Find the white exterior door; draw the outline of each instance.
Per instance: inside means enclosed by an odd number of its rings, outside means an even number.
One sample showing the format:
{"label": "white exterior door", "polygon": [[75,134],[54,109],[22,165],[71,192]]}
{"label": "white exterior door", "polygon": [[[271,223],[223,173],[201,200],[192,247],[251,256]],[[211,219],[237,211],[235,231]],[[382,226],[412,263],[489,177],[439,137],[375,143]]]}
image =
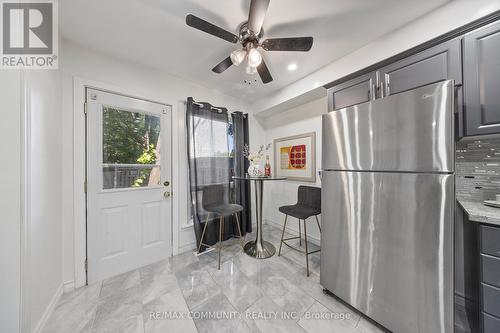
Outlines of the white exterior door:
{"label": "white exterior door", "polygon": [[171,107],[147,101],[92,89],[87,89],[87,247],[88,268],[87,277],[90,283],[155,262],[171,255],[171,202],[170,198],[171,164]]}

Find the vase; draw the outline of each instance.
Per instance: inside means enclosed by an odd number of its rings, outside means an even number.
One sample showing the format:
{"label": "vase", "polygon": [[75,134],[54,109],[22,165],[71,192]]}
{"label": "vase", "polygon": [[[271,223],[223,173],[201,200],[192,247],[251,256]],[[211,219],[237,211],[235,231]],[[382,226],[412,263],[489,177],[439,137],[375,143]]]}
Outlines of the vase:
{"label": "vase", "polygon": [[250,165],[247,172],[250,177],[258,177],[262,176],[262,172],[260,169],[260,164],[257,162],[250,162]]}

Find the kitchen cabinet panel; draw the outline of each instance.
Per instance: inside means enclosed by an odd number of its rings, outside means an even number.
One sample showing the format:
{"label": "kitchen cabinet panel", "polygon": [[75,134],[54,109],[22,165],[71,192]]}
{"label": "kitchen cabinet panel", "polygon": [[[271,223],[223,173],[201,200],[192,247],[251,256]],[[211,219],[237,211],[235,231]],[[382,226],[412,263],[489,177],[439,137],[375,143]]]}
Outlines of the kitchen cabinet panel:
{"label": "kitchen cabinet panel", "polygon": [[486,284],[482,284],[483,311],[491,315],[498,317],[500,317],[500,289],[490,286]]}
{"label": "kitchen cabinet panel", "polygon": [[500,96],[499,92],[500,82],[500,21],[489,25],[469,33],[465,35],[464,42],[464,82],[465,104],[466,132],[467,136],[487,134],[500,133]]}
{"label": "kitchen cabinet panel", "polygon": [[376,73],[373,72],[353,79],[332,87],[328,90],[328,94],[329,102],[328,100],[329,111],[337,110],[343,108],[362,103],[367,102],[375,98],[377,81],[376,83]]}
{"label": "kitchen cabinet panel", "polygon": [[495,287],[500,288],[500,258],[492,257],[481,253],[481,262],[482,282],[486,283]]}
{"label": "kitchen cabinet panel", "polygon": [[482,313],[482,332],[485,333],[496,333],[500,332],[500,319],[497,318],[493,316],[491,316],[485,313]]}
{"label": "kitchen cabinet panel", "polygon": [[455,119],[456,127],[456,135],[459,137],[464,137],[462,73],[462,59],[461,52],[462,44],[460,39],[453,39],[401,60],[380,69],[380,95],[388,96],[437,82],[451,79],[455,81],[456,89],[455,93],[456,99],[456,115]]}
{"label": "kitchen cabinet panel", "polygon": [[383,95],[388,96],[444,80],[453,79],[459,86],[462,82],[461,59],[461,43],[459,39],[455,39],[436,46],[414,55],[389,65],[380,70],[381,83],[383,86]]}
{"label": "kitchen cabinet panel", "polygon": [[481,225],[480,230],[481,228],[481,252],[493,256],[500,257],[500,228]]}

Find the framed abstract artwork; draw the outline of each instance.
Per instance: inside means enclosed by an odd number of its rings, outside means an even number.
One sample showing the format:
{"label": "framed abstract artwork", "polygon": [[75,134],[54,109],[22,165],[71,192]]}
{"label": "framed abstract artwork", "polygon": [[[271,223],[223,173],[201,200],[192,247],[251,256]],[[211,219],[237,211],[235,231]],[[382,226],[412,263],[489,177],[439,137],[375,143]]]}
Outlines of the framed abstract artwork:
{"label": "framed abstract artwork", "polygon": [[313,182],[316,182],[316,137],[315,132],[276,139],[274,141],[274,175],[280,177],[286,177],[290,180]]}

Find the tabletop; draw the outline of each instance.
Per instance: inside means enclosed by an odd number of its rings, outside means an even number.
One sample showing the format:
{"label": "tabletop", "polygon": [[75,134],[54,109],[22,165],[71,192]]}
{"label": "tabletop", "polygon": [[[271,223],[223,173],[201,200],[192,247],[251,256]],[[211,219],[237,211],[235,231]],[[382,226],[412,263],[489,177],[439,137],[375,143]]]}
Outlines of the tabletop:
{"label": "tabletop", "polygon": [[279,180],[285,180],[288,178],[284,177],[265,176],[258,177],[254,177],[246,175],[244,176],[235,176],[231,177],[234,179],[241,180],[258,180],[262,181]]}

